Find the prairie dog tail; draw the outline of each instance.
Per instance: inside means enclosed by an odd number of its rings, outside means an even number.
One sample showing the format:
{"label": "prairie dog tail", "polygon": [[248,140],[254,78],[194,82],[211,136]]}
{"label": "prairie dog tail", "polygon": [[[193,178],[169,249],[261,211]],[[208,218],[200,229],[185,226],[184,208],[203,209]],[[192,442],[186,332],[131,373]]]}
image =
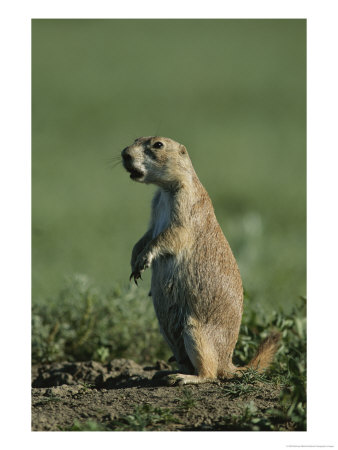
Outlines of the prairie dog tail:
{"label": "prairie dog tail", "polygon": [[238,367],[233,365],[231,370],[226,370],[221,374],[221,378],[230,379],[234,377],[241,377],[245,371],[249,369],[253,369],[260,373],[264,372],[269,366],[272,362],[275,354],[278,348],[280,339],[282,334],[278,332],[273,332],[266,338],[262,341],[255,356],[246,366]]}
{"label": "prairie dog tail", "polygon": [[[237,367],[232,364],[224,369],[218,370],[217,377],[221,379],[231,379],[235,377],[241,377],[246,370],[253,369],[260,373],[264,372],[269,367],[273,360],[275,354],[278,349],[281,336],[281,332],[273,332],[266,338],[262,341],[256,353],[252,360],[246,365],[241,367]],[[197,381],[190,381],[193,383],[201,382],[201,376],[198,377],[194,376]],[[173,355],[169,360],[169,362],[177,361]],[[205,381],[210,381],[210,378],[216,378],[216,373],[214,377],[205,377]],[[192,377],[192,374],[186,377]],[[191,383],[188,380],[187,383]]]}
{"label": "prairie dog tail", "polygon": [[278,348],[280,339],[282,334],[278,332],[273,332],[266,338],[262,341],[255,356],[249,363],[246,367],[238,368],[238,370],[244,370],[250,368],[256,370],[260,373],[267,369],[273,360],[275,354]]}

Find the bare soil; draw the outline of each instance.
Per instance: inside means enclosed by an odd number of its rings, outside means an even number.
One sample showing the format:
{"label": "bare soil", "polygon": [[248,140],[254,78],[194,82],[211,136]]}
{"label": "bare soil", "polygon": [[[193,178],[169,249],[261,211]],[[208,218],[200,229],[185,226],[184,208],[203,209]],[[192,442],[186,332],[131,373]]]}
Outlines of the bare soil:
{"label": "bare soil", "polygon": [[107,364],[102,364],[93,361],[83,362],[66,362],[34,367],[32,374],[32,430],[37,431],[86,430],[159,430],[178,431],[243,430],[250,429],[243,419],[243,414],[250,403],[254,405],[256,417],[264,419],[267,409],[279,407],[280,389],[273,384],[258,382],[244,393],[229,395],[229,389],[235,382],[221,382],[187,386],[167,386],[165,380],[161,375],[172,367],[160,360],[153,366],[140,366],[131,360],[117,359]]}

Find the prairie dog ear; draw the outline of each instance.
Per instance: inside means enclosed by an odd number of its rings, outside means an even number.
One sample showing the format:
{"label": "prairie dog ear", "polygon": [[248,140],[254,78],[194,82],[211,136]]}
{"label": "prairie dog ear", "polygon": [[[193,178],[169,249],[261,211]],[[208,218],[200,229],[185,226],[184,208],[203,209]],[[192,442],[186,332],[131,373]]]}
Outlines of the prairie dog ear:
{"label": "prairie dog ear", "polygon": [[179,150],[180,154],[184,155],[187,154],[187,151],[185,146],[181,144],[180,143],[180,147]]}

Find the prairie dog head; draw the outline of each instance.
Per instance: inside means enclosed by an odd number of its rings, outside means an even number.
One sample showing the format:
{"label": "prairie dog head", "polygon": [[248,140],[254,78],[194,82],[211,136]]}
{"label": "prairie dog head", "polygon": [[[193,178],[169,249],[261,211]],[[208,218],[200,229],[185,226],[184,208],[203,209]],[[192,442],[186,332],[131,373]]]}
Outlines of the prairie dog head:
{"label": "prairie dog head", "polygon": [[171,186],[186,182],[192,177],[193,171],[192,165],[186,149],[183,145],[168,138],[156,136],[154,137],[142,137],[135,140],[133,144],[125,148],[121,154],[124,167],[130,174],[130,178],[136,181],[146,183],[152,183],[164,188],[170,188]]}

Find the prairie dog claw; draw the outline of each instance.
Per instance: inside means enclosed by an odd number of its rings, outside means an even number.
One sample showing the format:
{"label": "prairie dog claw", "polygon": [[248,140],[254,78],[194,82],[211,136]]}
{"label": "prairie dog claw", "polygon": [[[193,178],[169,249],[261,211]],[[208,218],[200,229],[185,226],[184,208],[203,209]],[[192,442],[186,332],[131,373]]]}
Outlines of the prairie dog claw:
{"label": "prairie dog claw", "polygon": [[138,286],[137,279],[141,279],[142,281],[141,273],[139,272],[132,272],[129,279],[131,281],[132,278],[134,278],[134,281],[137,286]]}

